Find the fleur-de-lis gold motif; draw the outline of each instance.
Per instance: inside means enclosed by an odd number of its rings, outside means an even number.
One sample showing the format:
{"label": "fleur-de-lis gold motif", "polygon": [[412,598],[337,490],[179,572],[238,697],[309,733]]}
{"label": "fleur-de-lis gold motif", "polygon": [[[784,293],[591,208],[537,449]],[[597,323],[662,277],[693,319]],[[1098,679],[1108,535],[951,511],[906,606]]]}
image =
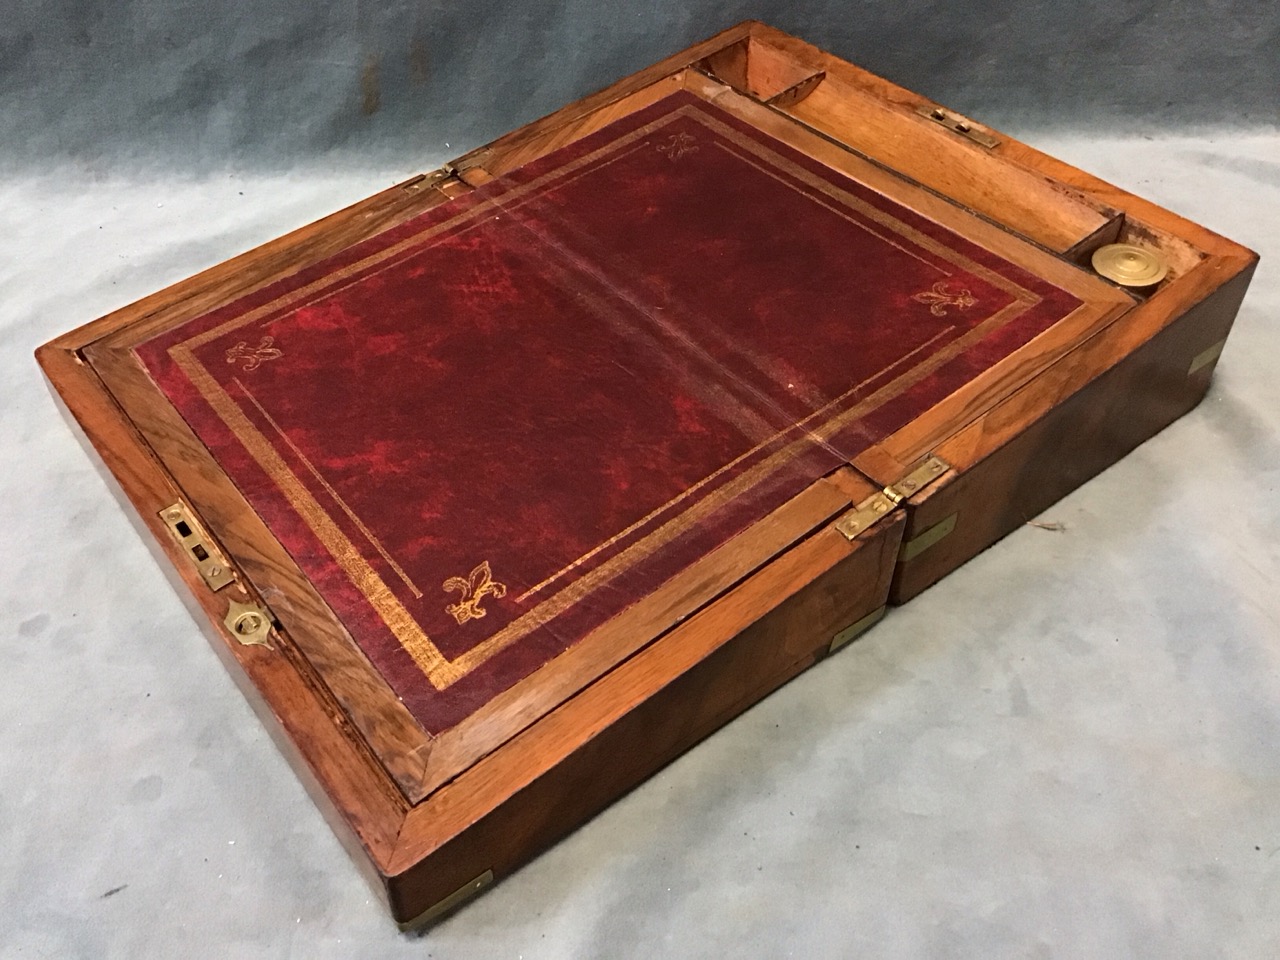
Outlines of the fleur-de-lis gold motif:
{"label": "fleur-de-lis gold motif", "polygon": [[242,369],[246,371],[256,370],[263,362],[280,358],[284,353],[274,346],[274,336],[264,336],[257,347],[250,348],[246,341],[241,341],[226,351],[226,359],[228,364],[242,363]]}
{"label": "fleur-de-lis gold motif", "polygon": [[487,612],[479,604],[487,595],[499,599],[506,595],[507,587],[503,584],[493,580],[489,562],[485,560],[471,571],[469,577],[452,577],[443,582],[444,591],[458,591],[461,595],[460,602],[446,606],[446,612],[453,616],[459,625],[486,616]]}
{"label": "fleur-de-lis gold motif", "polygon": [[948,290],[946,280],[935,283],[931,290],[915,294],[912,298],[918,302],[929,305],[930,312],[934,315],[941,317],[946,315],[946,306],[954,306],[963,310],[974,306],[977,302],[968,289],[962,288],[955,292]]}
{"label": "fleur-de-lis gold motif", "polygon": [[699,150],[695,138],[687,132],[680,132],[671,135],[665,142],[657,146],[658,151],[667,155],[671,161],[675,161],[687,154]]}

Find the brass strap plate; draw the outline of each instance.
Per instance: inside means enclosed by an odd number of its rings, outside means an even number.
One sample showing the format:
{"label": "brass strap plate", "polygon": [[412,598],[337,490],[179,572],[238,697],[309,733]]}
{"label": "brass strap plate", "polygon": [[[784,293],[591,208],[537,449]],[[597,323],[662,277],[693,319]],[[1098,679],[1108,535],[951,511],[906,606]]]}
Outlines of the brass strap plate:
{"label": "brass strap plate", "polygon": [[399,930],[406,932],[426,925],[445,914],[473,896],[493,882],[494,876],[491,868],[483,873],[426,910],[414,919],[399,924]]}
{"label": "brass strap plate", "polygon": [[954,530],[958,517],[958,513],[953,513],[941,521],[932,525],[910,540],[904,542],[900,549],[898,563],[906,563],[942,540]]}
{"label": "brass strap plate", "polygon": [[216,591],[226,586],[234,580],[234,572],[219,548],[188,507],[180,501],[161,510],[159,515],[172,536],[210,589]]}
{"label": "brass strap plate", "polygon": [[828,648],[828,653],[832,653],[846,645],[876,624],[883,618],[888,606],[882,606],[835,634]]}
{"label": "brass strap plate", "polygon": [[1188,377],[1193,375],[1210,364],[1220,356],[1226,344],[1225,338],[1208,347],[1193,358],[1188,369]]}

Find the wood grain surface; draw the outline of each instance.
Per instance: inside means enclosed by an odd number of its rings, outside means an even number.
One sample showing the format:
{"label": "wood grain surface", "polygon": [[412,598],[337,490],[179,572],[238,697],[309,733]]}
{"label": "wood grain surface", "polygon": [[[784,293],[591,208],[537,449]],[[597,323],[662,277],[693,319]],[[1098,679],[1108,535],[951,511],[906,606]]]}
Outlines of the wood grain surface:
{"label": "wood grain surface", "polygon": [[[938,105],[762,24],[745,22],[462,157],[445,169],[391,189],[60,337],[37,351],[45,373],[210,628],[210,639],[397,920],[409,920],[488,869],[501,877],[768,692],[821,658],[833,635],[890,600],[903,603],[1193,407],[1203,394],[1257,259],[1244,247],[971,120],[972,128],[999,141],[987,148],[919,114]],[[552,663],[449,739],[430,738],[408,715],[295,564],[130,356],[130,346],[305,267],[677,91],[687,90],[1068,290],[1083,302],[1076,313],[862,456],[807,491],[603,628],[568,659]],[[941,455],[953,469],[851,543],[833,529],[832,520],[902,474],[927,451]],[[193,507],[237,569],[236,583],[211,593],[164,527],[158,511],[179,499]],[[1120,238],[1164,252],[1173,268],[1154,292],[1124,293],[1083,269],[1092,248]],[[265,602],[281,621],[271,647],[240,645],[222,625],[228,598]],[[954,517],[950,533],[900,563],[899,549]],[[582,690],[581,671],[601,673],[598,657],[622,644],[627,653]]]}

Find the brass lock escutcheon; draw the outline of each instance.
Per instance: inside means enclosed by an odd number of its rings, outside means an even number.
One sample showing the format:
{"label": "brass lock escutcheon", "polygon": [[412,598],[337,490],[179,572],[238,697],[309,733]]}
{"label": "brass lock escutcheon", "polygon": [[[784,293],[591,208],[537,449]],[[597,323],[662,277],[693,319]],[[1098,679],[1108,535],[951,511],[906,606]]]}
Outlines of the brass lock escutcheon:
{"label": "brass lock escutcheon", "polygon": [[1139,289],[1154,287],[1167,277],[1169,272],[1169,259],[1157,250],[1129,243],[1112,243],[1100,247],[1091,255],[1091,265],[1098,274],[1120,286]]}
{"label": "brass lock escutcheon", "polygon": [[235,639],[243,645],[260,645],[270,647],[270,634],[273,624],[269,613],[260,605],[243,603],[231,599],[224,623]]}

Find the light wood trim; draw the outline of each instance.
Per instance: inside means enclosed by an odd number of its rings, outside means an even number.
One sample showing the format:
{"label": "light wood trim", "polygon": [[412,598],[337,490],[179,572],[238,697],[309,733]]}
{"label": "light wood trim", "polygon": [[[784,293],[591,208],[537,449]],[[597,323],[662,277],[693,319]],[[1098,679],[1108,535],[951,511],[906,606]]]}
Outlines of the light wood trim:
{"label": "light wood trim", "polygon": [[1085,303],[1070,315],[973,379],[893,434],[854,459],[853,465],[870,476],[886,476],[885,484],[894,482],[906,473],[911,464],[932,452],[964,425],[977,420],[1004,398],[1029,382],[1128,311],[1134,304],[1127,302]]}
{"label": "light wood trim", "polygon": [[[1038,178],[1071,203],[1082,203],[1105,217],[1114,210],[1164,231],[1209,254],[1257,259],[1247,248],[1091,174],[1048,155],[1000,131],[975,121],[978,128],[995,136],[1001,142],[990,150],[974,145],[970,152],[1000,161],[973,168],[973,184],[947,195],[1055,250],[1059,246],[1044,241],[1038,234],[1066,239],[1075,229],[1072,224],[1086,225],[1090,217],[1079,210],[1057,225],[1036,226],[1043,215],[1029,208],[1014,221],[1001,212],[1006,201],[1024,209],[1028,206],[1015,196],[1005,197],[1001,192],[1001,181],[1035,190],[1033,181]],[[870,101],[913,121],[915,108],[936,103],[766,24],[754,22],[750,26],[751,36],[829,73],[823,86],[834,81],[860,92],[859,103]],[[884,132],[907,137],[919,147],[914,156],[903,156],[901,165],[890,163],[884,146],[869,142],[868,155],[889,165],[934,190],[937,177],[945,176],[945,170],[937,170],[939,158],[953,153],[939,143],[965,144],[959,138],[943,140],[935,136],[921,141],[900,125]],[[796,116],[821,118],[822,111],[812,96],[802,102]],[[1060,201],[1047,216],[1058,217]],[[1031,182],[1017,174],[1023,171],[1032,175]],[[919,122],[932,129],[933,125],[919,117]],[[975,203],[965,196],[971,192]]]}
{"label": "light wood trim", "polygon": [[[872,528],[867,538],[851,542],[830,527],[823,528],[734,589],[721,602],[710,606],[573,698],[415,807],[406,820],[391,867],[393,875],[413,867],[557,765],[574,752],[773,609],[780,601],[857,551],[868,550],[890,562],[901,538],[902,516],[894,514]],[[850,584],[850,590],[875,591],[876,584]],[[864,614],[880,604],[869,599]],[[791,652],[798,658],[805,652],[798,648]]]}
{"label": "light wood trim", "polygon": [[180,493],[89,365],[75,352],[53,342],[37,350],[38,361],[69,414],[80,425],[101,460],[103,472],[133,508],[127,511],[150,536],[147,541],[164,557],[162,568],[184,587],[178,593],[203,615],[196,619],[206,625],[209,640],[284,751],[341,838],[363,866],[370,861],[377,870],[387,863],[407,807],[393,783],[373,763],[362,742],[325,710],[325,700],[298,670],[296,662],[261,646],[240,646],[220,627],[230,586],[216,594],[210,592],[163,528],[157,512],[175,500]]}
{"label": "light wood trim", "polygon": [[595,110],[523,137],[516,142],[500,146],[481,148],[456,161],[460,175],[467,183],[478,186],[557,149],[568,145],[664,98],[683,87],[683,71],[664,77],[607,103]]}
{"label": "light wood trim", "polygon": [[[984,417],[972,421],[937,446],[936,452],[960,471],[968,469],[1028,427],[1048,410],[1054,408],[1121,359],[1131,354],[1172,322],[1239,274],[1239,263],[1227,258],[1213,257],[1162,291],[1160,295],[1138,306],[1124,321],[1102,331],[1050,366],[1033,383],[1013,393]],[[933,491],[926,491],[919,496],[923,503]]]}
{"label": "light wood trim", "polygon": [[[424,796],[454,777],[599,676],[719,596],[753,572],[766,565],[793,544],[853,505],[845,489],[821,479],[720,547],[711,552],[629,608],[592,631],[578,643],[497,697],[457,726],[439,736],[432,752],[419,794]],[[867,497],[874,490],[864,483]]]}
{"label": "light wood trim", "polygon": [[334,698],[335,713],[344,711],[410,802],[421,798],[419,791],[433,743],[367,658],[304,574],[172,405],[165,399],[129,350],[101,341],[82,351],[157,459],[240,572],[260,592],[268,606],[283,624],[289,641],[313,673],[312,682]]}

